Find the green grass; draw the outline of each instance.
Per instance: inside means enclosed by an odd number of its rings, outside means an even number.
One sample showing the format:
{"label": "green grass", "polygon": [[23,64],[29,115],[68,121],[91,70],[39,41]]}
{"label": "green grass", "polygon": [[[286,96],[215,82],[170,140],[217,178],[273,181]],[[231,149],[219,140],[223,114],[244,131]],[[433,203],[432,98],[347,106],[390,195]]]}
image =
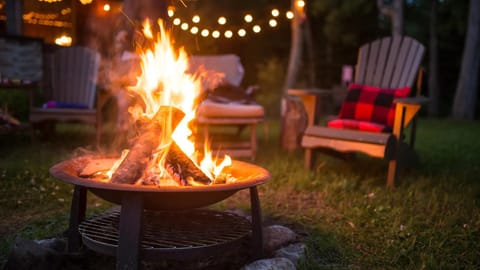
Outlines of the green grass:
{"label": "green grass", "polygon": [[[478,122],[463,122],[441,119],[421,119],[418,127],[416,148],[422,162],[420,166],[399,171],[399,180],[395,189],[385,188],[387,162],[361,155],[352,160],[344,161],[321,155],[312,171],[303,170],[303,154],[301,150],[289,154],[280,149],[278,139],[278,126],[276,122],[269,123],[268,135],[260,128],[260,148],[256,163],[268,169],[272,175],[271,180],[259,188],[263,214],[266,220],[273,220],[294,228],[308,245],[307,255],[300,263],[299,269],[343,269],[347,268],[378,269],[480,269],[480,169],[480,126]],[[0,183],[0,263],[4,263],[15,237],[20,236],[30,239],[39,239],[58,235],[64,232],[67,226],[72,187],[49,176],[48,169],[54,164],[82,151],[93,142],[94,135],[92,131],[86,132],[81,129],[62,129],[58,135],[47,142],[36,142],[31,145],[29,135],[1,136]],[[243,191],[218,204],[216,208],[248,208],[248,192]],[[93,196],[89,196],[88,207],[90,212],[103,211],[109,204]]]}

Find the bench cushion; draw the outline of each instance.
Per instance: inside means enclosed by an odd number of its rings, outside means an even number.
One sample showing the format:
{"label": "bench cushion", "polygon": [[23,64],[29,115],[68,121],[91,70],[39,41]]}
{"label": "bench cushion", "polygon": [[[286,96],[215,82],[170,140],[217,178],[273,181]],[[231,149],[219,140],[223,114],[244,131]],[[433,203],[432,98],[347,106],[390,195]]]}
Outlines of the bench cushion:
{"label": "bench cushion", "polygon": [[385,89],[377,87],[352,83],[349,87],[346,97],[342,104],[339,115],[339,119],[345,119],[361,121],[372,122],[391,128],[393,127],[395,111],[395,103],[392,101],[396,98],[407,97],[410,93],[410,87],[407,87],[395,89]]}
{"label": "bench cushion", "polygon": [[206,100],[200,104],[197,111],[199,117],[214,118],[263,118],[265,113],[263,106],[256,104],[249,104],[227,103],[218,103]]}

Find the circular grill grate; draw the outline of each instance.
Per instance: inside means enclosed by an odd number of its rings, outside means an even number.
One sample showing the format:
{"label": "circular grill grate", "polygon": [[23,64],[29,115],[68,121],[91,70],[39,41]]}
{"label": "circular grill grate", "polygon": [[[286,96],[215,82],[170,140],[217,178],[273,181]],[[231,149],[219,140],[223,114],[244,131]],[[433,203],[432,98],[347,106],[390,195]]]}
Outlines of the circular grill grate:
{"label": "circular grill grate", "polygon": [[[197,210],[179,211],[171,211],[165,212],[161,211],[144,211],[143,238],[141,242],[141,249],[150,252],[154,251],[158,253],[162,252],[179,254],[202,248],[220,248],[224,245],[230,245],[237,242],[245,237],[251,230],[251,224],[247,219],[232,213],[215,211],[203,209],[195,209]],[[119,230],[120,208],[114,208],[81,223],[79,229],[85,244],[95,250],[114,255],[115,250],[118,246]]]}

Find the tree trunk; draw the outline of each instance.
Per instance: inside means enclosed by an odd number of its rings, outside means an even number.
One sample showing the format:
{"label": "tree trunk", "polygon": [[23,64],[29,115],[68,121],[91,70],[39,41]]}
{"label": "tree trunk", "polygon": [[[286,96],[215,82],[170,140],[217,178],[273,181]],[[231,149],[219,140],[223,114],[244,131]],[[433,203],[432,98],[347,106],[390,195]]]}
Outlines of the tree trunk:
{"label": "tree trunk", "polygon": [[294,87],[298,74],[301,62],[302,48],[302,20],[303,14],[301,14],[295,5],[296,0],[292,0],[292,9],[294,12],[294,17],[291,22],[291,29],[292,33],[291,38],[291,46],[288,66],[286,78],[284,85],[283,94],[286,95],[288,89]]}
{"label": "tree trunk", "polygon": [[306,56],[308,60],[308,82],[309,86],[311,86],[315,85],[316,81],[316,75],[315,60],[314,62],[315,56],[315,52],[313,39],[309,19],[308,21],[308,17],[305,22],[304,37],[305,37],[306,49]]}
{"label": "tree trunk", "polygon": [[281,121],[282,128],[280,136],[280,141],[282,148],[288,151],[293,151],[299,148],[302,135],[305,130],[307,126],[308,119],[306,111],[304,106],[301,100],[297,97],[285,96],[282,100],[282,117]]}
{"label": "tree trunk", "polygon": [[480,1],[474,0],[470,0],[469,11],[469,16],[467,32],[463,54],[462,63],[456,90],[452,111],[452,117],[456,119],[465,119],[472,120],[475,115],[475,107],[477,98],[478,84],[478,77],[480,65]]}
{"label": "tree trunk", "polygon": [[289,96],[287,94],[288,89],[294,87],[297,79],[301,63],[302,51],[302,42],[303,38],[302,29],[302,24],[304,20],[304,16],[303,9],[297,8],[295,0],[292,0],[291,5],[294,12],[294,17],[291,23],[291,30],[292,32],[289,62],[286,78],[284,85],[282,102],[281,107],[281,124],[280,143],[282,148],[290,151],[298,148],[300,136],[303,132],[306,126],[303,123],[306,113],[302,102],[297,98]]}
{"label": "tree trunk", "polygon": [[428,82],[429,90],[429,94],[428,94],[430,101],[428,107],[428,112],[429,116],[439,116],[439,91],[440,93],[438,82],[438,44],[436,24],[437,24],[437,0],[431,0],[430,19],[430,27],[429,62]]}
{"label": "tree trunk", "polygon": [[390,5],[386,5],[383,0],[377,0],[377,5],[381,13],[382,14],[388,17],[390,17],[392,26],[392,36],[396,36],[403,35],[403,0],[393,0],[393,1]]}

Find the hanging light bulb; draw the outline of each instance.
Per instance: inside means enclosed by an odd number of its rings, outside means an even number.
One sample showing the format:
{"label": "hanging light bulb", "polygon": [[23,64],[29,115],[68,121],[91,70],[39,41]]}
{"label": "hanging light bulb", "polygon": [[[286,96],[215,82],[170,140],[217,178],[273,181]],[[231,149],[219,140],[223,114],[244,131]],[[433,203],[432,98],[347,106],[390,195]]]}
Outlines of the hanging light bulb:
{"label": "hanging light bulb", "polygon": [[261,27],[258,25],[254,25],[256,26],[252,26],[254,27],[252,28],[255,33],[259,33],[261,31]]}
{"label": "hanging light bulb", "polygon": [[181,29],[185,31],[188,30],[189,26],[188,23],[185,22],[181,24]]}
{"label": "hanging light bulb", "polygon": [[305,7],[305,1],[302,0],[298,0],[296,3],[297,6],[301,8]]}
{"label": "hanging light bulb", "polygon": [[269,21],[269,25],[272,27],[276,27],[277,25],[277,21],[274,19],[270,19]]}
{"label": "hanging light bulb", "polygon": [[208,29],[204,29],[201,31],[201,35],[204,37],[207,37],[209,34],[209,30]]}
{"label": "hanging light bulb", "polygon": [[105,4],[103,7],[103,10],[106,12],[110,11],[111,7],[109,4]]}
{"label": "hanging light bulb", "polygon": [[233,32],[229,30],[227,30],[226,32],[225,30],[224,36],[227,38],[231,38],[233,36]]}
{"label": "hanging light bulb", "polygon": [[244,37],[246,34],[246,30],[244,29],[239,29],[237,33],[240,37]]}
{"label": "hanging light bulb", "polygon": [[286,14],[287,19],[293,19],[294,15],[295,14],[291,11],[287,11]]}
{"label": "hanging light bulb", "polygon": [[173,7],[169,7],[167,11],[168,17],[173,17],[174,15],[174,11]]}
{"label": "hanging light bulb", "polygon": [[198,31],[198,27],[194,26],[190,29],[190,32],[193,34],[197,34],[199,30]]}
{"label": "hanging light bulb", "polygon": [[179,18],[175,18],[173,21],[173,24],[178,26],[179,25],[181,24],[181,20]]}
{"label": "hanging light bulb", "polygon": [[194,15],[192,18],[192,22],[195,23],[199,23],[200,22],[200,18],[199,15]]}
{"label": "hanging light bulb", "polygon": [[253,19],[252,15],[248,14],[247,13],[244,17],[244,20],[248,23],[252,22],[253,20]]}
{"label": "hanging light bulb", "polygon": [[219,38],[220,36],[220,32],[217,30],[216,30],[212,32],[212,37],[215,38]]}
{"label": "hanging light bulb", "polygon": [[223,17],[219,17],[218,19],[218,23],[221,25],[224,25],[226,22],[227,21],[225,17],[221,16]]}
{"label": "hanging light bulb", "polygon": [[271,13],[273,17],[278,17],[279,15],[280,14],[278,9],[272,9]]}

